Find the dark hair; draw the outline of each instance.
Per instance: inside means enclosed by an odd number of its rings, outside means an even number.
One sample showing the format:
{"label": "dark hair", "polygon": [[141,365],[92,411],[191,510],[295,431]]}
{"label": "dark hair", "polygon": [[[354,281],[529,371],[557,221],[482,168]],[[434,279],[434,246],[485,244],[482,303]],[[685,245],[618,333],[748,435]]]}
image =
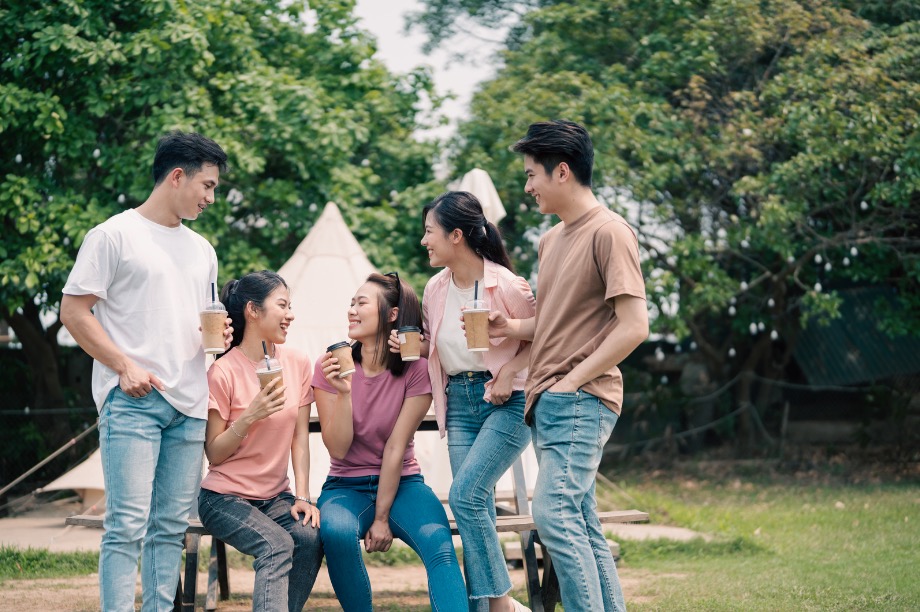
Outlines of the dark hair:
{"label": "dark hair", "polygon": [[212,164],[218,167],[220,172],[226,172],[228,156],[216,142],[206,137],[196,133],[185,133],[178,131],[173,131],[161,138],[157,145],[152,170],[155,185],[159,185],[173,168],[181,168],[189,177],[197,174],[205,164]]}
{"label": "dark hair", "polygon": [[468,245],[476,254],[513,271],[512,263],[504,245],[501,234],[497,227],[486,219],[480,202],[473,194],[463,191],[449,191],[437,197],[423,208],[423,225],[428,216],[429,212],[433,212],[439,225],[448,233],[457,228],[461,231]]}
{"label": "dark hair", "polygon": [[511,147],[512,151],[531,156],[535,161],[543,166],[548,175],[562,162],[566,162],[581,185],[591,188],[594,156],[593,145],[589,135],[584,127],[574,122],[562,120],[547,121],[530,124],[526,135]]}
{"label": "dark hair", "polygon": [[[248,303],[253,303],[256,308],[263,308],[265,300],[277,287],[283,286],[287,289],[287,284],[281,276],[274,272],[264,270],[250,273],[238,279],[229,280],[220,291],[220,300],[224,305],[232,321],[233,333],[231,348],[239,345],[242,341],[246,325],[245,310]],[[222,357],[217,354],[216,358]]]}
{"label": "dark hair", "polygon": [[[391,331],[403,326],[411,326],[422,327],[422,312],[419,300],[415,292],[409,284],[399,278],[395,272],[384,275],[377,273],[371,273],[365,281],[379,286],[378,315],[378,324],[375,360],[379,359],[379,351],[386,351],[386,368],[395,376],[401,376],[406,366],[399,353],[393,353],[389,351],[388,342]],[[352,347],[353,360],[357,363],[361,363],[361,342],[355,342]],[[396,321],[390,323],[389,318],[390,312],[395,306],[399,308]]]}

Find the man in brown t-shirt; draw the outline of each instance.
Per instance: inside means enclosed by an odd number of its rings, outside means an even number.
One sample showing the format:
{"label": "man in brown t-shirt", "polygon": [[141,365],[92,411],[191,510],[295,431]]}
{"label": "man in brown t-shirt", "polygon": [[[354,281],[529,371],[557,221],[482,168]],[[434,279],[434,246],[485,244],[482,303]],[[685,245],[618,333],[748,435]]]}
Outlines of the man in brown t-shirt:
{"label": "man in brown t-shirt", "polygon": [[542,214],[556,214],[562,221],[545,234],[540,242],[536,317],[510,321],[497,312],[490,314],[490,335],[533,341],[526,389],[527,401],[525,420],[530,424],[540,469],[534,493],[533,514],[542,541],[548,548],[558,575],[565,610],[626,610],[614,563],[596,515],[595,480],[605,443],[611,435],[621,408],[623,392],[622,376],[617,366],[648,336],[648,318],[636,236],[623,218],[600,204],[591,190],[593,146],[584,127],[566,120],[531,124],[526,136],[511,148],[524,155],[525,191],[534,197]]}

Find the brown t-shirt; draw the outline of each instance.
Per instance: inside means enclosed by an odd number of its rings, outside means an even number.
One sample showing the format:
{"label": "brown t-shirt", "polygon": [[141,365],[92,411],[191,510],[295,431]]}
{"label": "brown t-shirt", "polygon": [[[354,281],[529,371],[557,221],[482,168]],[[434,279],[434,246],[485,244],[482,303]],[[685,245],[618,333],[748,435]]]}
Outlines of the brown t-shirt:
{"label": "brown t-shirt", "polygon": [[[636,235],[622,216],[599,205],[568,225],[560,223],[544,235],[540,242],[535,329],[529,372],[525,387],[528,414],[541,393],[549,388],[595,351],[619,322],[614,309],[614,297],[628,295],[646,299],[645,285],[641,270]],[[608,408],[619,414],[623,393],[622,375],[615,365],[601,375],[580,388],[601,399]]]}

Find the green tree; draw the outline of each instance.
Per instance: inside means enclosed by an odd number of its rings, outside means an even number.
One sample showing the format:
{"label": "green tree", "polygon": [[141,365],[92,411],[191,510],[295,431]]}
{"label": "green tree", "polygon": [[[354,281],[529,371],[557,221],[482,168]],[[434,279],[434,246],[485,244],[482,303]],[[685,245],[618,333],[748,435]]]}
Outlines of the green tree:
{"label": "green tree", "polygon": [[[346,219],[382,261],[400,260],[385,248],[403,210],[392,195],[431,181],[437,143],[417,142],[412,133],[433,121],[434,111],[422,112],[426,98],[437,107],[429,71],[420,68],[396,77],[374,58],[375,40],[356,26],[353,1],[183,0],[64,0],[52,3],[33,1],[6,3],[0,9],[0,210],[3,232],[0,254],[0,315],[14,330],[30,363],[36,408],[57,407],[65,403],[56,363],[58,323],[55,316],[63,284],[87,230],[110,215],[143,202],[152,187],[149,169],[157,137],[171,129],[196,130],[217,140],[231,155],[231,170],[220,185],[225,194],[192,226],[215,245],[221,265],[221,281],[259,267],[279,268],[307,232],[327,201],[338,202]],[[66,423],[54,418],[47,425],[57,428],[57,438],[68,435]]]}
{"label": "green tree", "polygon": [[892,334],[920,332],[920,22],[916,3],[815,0],[579,0],[568,2],[478,2],[430,0],[435,18],[415,20],[436,40],[449,40],[460,17],[483,21],[525,9],[523,18],[511,29],[499,73],[474,96],[471,121],[462,126],[453,160],[460,170],[476,164],[489,170],[510,210],[504,225],[523,269],[530,267],[521,254],[533,251],[526,230],[542,221],[522,195],[521,161],[507,149],[533,121],[564,117],[584,123],[592,134],[597,152],[595,188],[608,205],[623,211],[639,230],[655,332],[693,339],[713,376],[724,381],[745,370],[773,379],[782,375],[803,325],[837,316],[840,288],[856,285],[886,285],[897,289],[897,308],[890,308],[884,326]]}

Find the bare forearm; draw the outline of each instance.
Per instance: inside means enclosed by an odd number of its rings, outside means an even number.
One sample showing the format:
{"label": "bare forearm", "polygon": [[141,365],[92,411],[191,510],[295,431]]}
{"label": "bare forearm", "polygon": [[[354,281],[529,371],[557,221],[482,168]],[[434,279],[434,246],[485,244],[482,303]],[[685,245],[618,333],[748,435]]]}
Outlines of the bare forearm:
{"label": "bare forearm", "polygon": [[322,426],[322,435],[324,443],[329,451],[330,455],[340,460],[345,457],[352,444],[354,435],[351,397],[351,393],[338,393],[334,398],[332,414]]}
{"label": "bare forearm", "polygon": [[396,495],[401,477],[403,453],[397,453],[395,449],[386,448],[384,452],[375,507],[375,520],[388,521],[389,513]]}
{"label": "bare forearm", "polygon": [[[294,472],[295,496],[310,498],[309,477],[310,467],[309,444],[309,436],[308,431],[301,431],[301,426],[298,421],[298,426],[295,432],[291,449],[293,472]],[[309,406],[300,408],[301,411],[306,410],[309,415]]]}
{"label": "bare forearm", "polygon": [[114,371],[120,374],[127,369],[129,359],[114,343],[90,310],[82,310],[75,308],[68,308],[68,302],[65,297],[61,310],[61,321],[82,349],[94,359]]}
{"label": "bare forearm", "polygon": [[505,336],[511,338],[528,342],[534,340],[535,326],[535,317],[524,319],[508,319],[505,331]]}

